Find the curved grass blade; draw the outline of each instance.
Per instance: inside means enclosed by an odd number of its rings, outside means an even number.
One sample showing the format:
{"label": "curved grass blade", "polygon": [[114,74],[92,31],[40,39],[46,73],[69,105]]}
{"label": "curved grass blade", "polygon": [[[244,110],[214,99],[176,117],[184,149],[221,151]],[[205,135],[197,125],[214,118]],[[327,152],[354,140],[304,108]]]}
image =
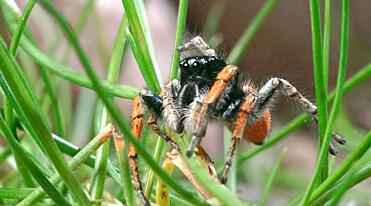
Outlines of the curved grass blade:
{"label": "curved grass blade", "polygon": [[[108,124],[105,128],[84,147],[77,155],[73,157],[71,161],[69,162],[68,166],[71,170],[75,170],[78,166],[85,162],[88,157],[97,150],[97,148],[107,140],[111,135],[113,129],[113,125],[112,124]],[[39,187],[35,189],[35,190],[19,203],[18,202],[17,206],[33,205],[38,201],[45,195],[45,191],[41,188]],[[57,185],[61,180],[61,176],[58,174],[54,174],[50,179],[53,185]]]}
{"label": "curved grass blade", "polygon": [[346,62],[348,46],[348,34],[349,12],[349,0],[342,0],[342,18],[341,41],[339,63],[338,78],[337,83],[335,99],[331,112],[328,124],[326,128],[325,135],[323,140],[321,144],[321,147],[314,174],[305,193],[303,201],[303,205],[307,205],[315,185],[319,177],[321,169],[327,158],[328,152],[328,148],[330,141],[333,128],[340,106],[343,94],[343,88],[345,76],[346,68]]}
{"label": "curved grass blade", "polygon": [[[127,43],[126,38],[127,20],[125,16],[123,16],[117,36],[114,45],[108,69],[107,77],[107,81],[114,84],[116,83],[119,75],[121,66],[122,58],[124,54],[124,49]],[[102,199],[103,195],[104,188],[104,184],[106,177],[106,169],[109,153],[109,149],[110,141],[107,141],[98,149],[97,154],[97,160],[95,164],[94,170],[94,174],[91,189],[91,195],[93,200],[97,200]],[[107,109],[103,105],[103,104],[100,100],[97,104],[101,106],[97,107],[96,112],[101,114],[96,116],[95,122],[97,122],[95,127],[96,129],[96,133],[99,132],[100,128],[107,124],[110,119]],[[129,180],[128,184],[129,183],[131,186],[130,177],[130,173],[122,173],[129,177],[125,178]],[[130,202],[131,197],[125,196],[126,202]],[[100,205],[99,201],[96,205]],[[123,191],[126,192],[126,190]]]}
{"label": "curved grass blade", "polygon": [[171,64],[169,80],[170,81],[178,77],[178,66],[180,58],[180,53],[177,49],[178,46],[182,44],[183,40],[184,31],[186,22],[187,10],[188,4],[188,0],[180,0],[179,3],[178,14],[176,32],[174,45],[173,52],[173,56]]}
{"label": "curved grass blade", "polygon": [[[3,134],[7,141],[7,142],[11,148],[12,152],[16,155],[19,155],[19,157],[24,165],[35,179],[40,185],[48,194],[55,202],[60,204],[61,205],[70,205],[63,197],[58,191],[49,181],[43,174],[39,168],[34,164],[28,155],[25,151],[16,140],[6,123],[1,114],[0,116],[0,127]],[[3,78],[3,76],[1,72],[0,74],[0,83],[2,87],[4,87],[6,83]],[[2,52],[0,52],[0,53],[2,57]]]}
{"label": "curved grass blade", "polygon": [[260,206],[264,206],[270,190],[273,183],[275,177],[279,169],[281,163],[283,159],[284,155],[286,152],[286,147],[281,153],[276,162],[270,174],[264,189],[263,193],[261,197],[261,199],[259,203]]}
{"label": "curved grass blade", "polygon": [[19,73],[20,70],[15,62],[14,58],[9,52],[6,47],[5,42],[1,39],[0,51],[1,55],[0,59],[2,63],[0,68],[4,83],[2,86],[5,93],[6,90],[7,98],[11,100],[13,105],[15,105],[18,116],[24,117],[20,119],[25,121],[22,123],[35,135],[35,139],[38,139],[42,145],[42,147],[50,160],[59,173],[66,184],[71,191],[74,198],[80,205],[89,205],[89,201],[82,189],[68,168],[64,158],[52,138],[51,133],[44,116],[43,116],[37,103],[32,96],[32,91],[28,91],[29,85],[24,81],[21,73]]}
{"label": "curved grass blade", "polygon": [[141,21],[139,15],[143,19],[143,12],[137,12],[142,8],[135,8],[141,6],[135,5],[134,1],[128,0],[122,0],[123,5],[125,9],[125,13],[128,19],[130,32],[132,35],[134,41],[129,41],[132,48],[137,48],[132,51],[137,51],[136,59],[143,77],[149,89],[150,90],[155,93],[159,93],[161,89],[161,85],[159,72],[156,71],[153,52],[150,51],[149,43],[150,43],[148,30],[143,28],[145,24],[144,20]]}
{"label": "curved grass blade", "polygon": [[71,43],[74,47],[77,54],[82,61],[82,64],[90,79],[96,91],[100,98],[104,103],[110,113],[112,117],[117,123],[122,133],[128,138],[129,142],[133,144],[138,153],[158,176],[162,181],[187,200],[196,204],[205,205],[206,203],[191,192],[187,190],[176,181],[172,178],[157,164],[146,150],[139,141],[134,136],[131,132],[127,122],[120,114],[120,112],[115,105],[111,98],[108,97],[106,93],[107,91],[102,85],[101,81],[99,80],[94,71],[81,47],[77,38],[69,24],[62,19],[58,19],[59,22],[63,27],[67,37]]}

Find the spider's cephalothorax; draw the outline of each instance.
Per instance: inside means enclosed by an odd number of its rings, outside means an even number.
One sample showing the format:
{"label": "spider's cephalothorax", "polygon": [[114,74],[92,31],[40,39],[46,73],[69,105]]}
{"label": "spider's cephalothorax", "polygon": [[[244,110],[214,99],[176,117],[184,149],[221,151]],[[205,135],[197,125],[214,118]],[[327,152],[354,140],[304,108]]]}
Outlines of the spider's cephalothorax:
{"label": "spider's cephalothorax", "polygon": [[[220,180],[222,184],[226,182],[235,150],[241,138],[256,144],[262,144],[270,129],[270,114],[268,106],[275,94],[279,91],[293,101],[299,104],[304,111],[312,115],[314,120],[317,121],[317,107],[296,90],[288,81],[278,78],[269,79],[259,90],[241,81],[240,75],[237,67],[226,64],[222,58],[216,55],[214,50],[209,48],[201,37],[196,37],[177,49],[184,51],[194,47],[202,52],[202,56],[187,57],[179,62],[180,70],[179,78],[168,83],[162,90],[158,96],[146,90],[142,90],[134,100],[132,115],[132,131],[139,139],[141,132],[145,109],[150,111],[151,115],[147,123],[152,130],[171,144],[173,148],[179,150],[177,143],[157,126],[157,120],[164,122],[167,127],[178,133],[185,131],[192,135],[187,151],[187,156],[191,156],[195,148],[205,135],[205,131],[210,120],[221,120],[232,132],[232,142]],[[131,146],[129,153],[131,167],[135,180],[137,189],[145,204],[149,203],[143,194],[137,170],[135,149]],[[334,133],[333,137],[339,143],[344,144],[345,140]],[[337,154],[334,147],[331,143],[329,148],[330,154]]]}

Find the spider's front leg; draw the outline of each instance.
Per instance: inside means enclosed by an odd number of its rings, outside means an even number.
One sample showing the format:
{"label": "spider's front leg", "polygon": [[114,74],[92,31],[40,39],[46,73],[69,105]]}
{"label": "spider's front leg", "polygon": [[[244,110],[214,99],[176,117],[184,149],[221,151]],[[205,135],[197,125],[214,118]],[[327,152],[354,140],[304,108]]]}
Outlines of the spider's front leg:
{"label": "spider's front leg", "polygon": [[[253,122],[258,120],[264,110],[271,100],[271,98],[276,92],[278,90],[282,91],[282,93],[288,97],[293,101],[299,104],[303,110],[313,116],[316,123],[318,123],[317,111],[317,107],[301,94],[297,90],[294,86],[293,86],[287,81],[283,79],[277,78],[269,79],[259,91],[257,95],[257,99],[249,117],[249,121]],[[334,140],[340,144],[345,144],[346,140],[334,132],[333,132],[332,136]],[[329,151],[332,155],[336,155],[337,151],[331,142],[329,146]]]}
{"label": "spider's front leg", "polygon": [[208,123],[206,118],[208,109],[211,104],[215,103],[222,93],[227,84],[237,73],[237,67],[229,65],[222,69],[218,74],[214,83],[202,101],[196,101],[192,104],[191,108],[191,112],[188,118],[187,128],[191,129],[192,137],[190,143],[187,149],[186,156],[191,157],[193,153],[195,147],[199,145],[201,138],[205,135],[205,131]]}
{"label": "spider's front leg", "polygon": [[[151,130],[153,130],[156,134],[162,138],[167,142],[175,149],[179,151],[179,147],[177,143],[164,132],[160,128],[157,124],[157,118],[161,116],[165,112],[168,117],[174,115],[178,115],[172,109],[172,105],[163,106],[164,102],[170,102],[172,96],[168,93],[173,91],[172,90],[176,82],[173,82],[165,87],[161,92],[160,97],[146,90],[142,90],[139,95],[134,98],[131,119],[132,117],[131,129],[132,133],[139,139],[141,135],[144,119],[144,108],[149,109],[152,113],[148,119],[147,123]],[[129,148],[129,156],[130,168],[134,179],[135,187],[144,205],[150,205],[150,203],[144,194],[138,171],[138,168],[136,160],[137,158],[137,153],[134,147],[130,143]],[[145,106],[142,105],[144,102]]]}

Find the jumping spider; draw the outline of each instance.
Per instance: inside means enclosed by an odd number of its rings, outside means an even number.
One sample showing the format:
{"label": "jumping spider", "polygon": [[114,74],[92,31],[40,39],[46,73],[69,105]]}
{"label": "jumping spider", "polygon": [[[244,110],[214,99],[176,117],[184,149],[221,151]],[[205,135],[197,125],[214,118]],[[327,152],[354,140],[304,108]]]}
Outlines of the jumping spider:
{"label": "jumping spider", "polygon": [[[132,132],[136,137],[140,138],[144,117],[144,110],[148,110],[151,114],[147,123],[152,130],[169,143],[175,149],[179,150],[178,144],[158,127],[157,120],[162,121],[170,129],[178,133],[187,132],[193,135],[185,155],[189,157],[193,154],[194,148],[199,145],[201,140],[205,135],[205,131],[210,120],[221,120],[232,132],[232,141],[224,168],[220,178],[221,183],[226,183],[235,150],[241,138],[259,145],[263,143],[270,129],[270,112],[268,106],[271,102],[274,95],[279,91],[291,100],[299,104],[304,111],[312,115],[314,121],[318,123],[317,114],[317,107],[302,95],[286,80],[279,78],[270,78],[259,90],[241,81],[239,69],[235,66],[226,64],[222,58],[216,55],[215,51],[208,46],[201,37],[197,36],[177,49],[182,52],[192,48],[197,49],[204,55],[188,57],[180,61],[179,65],[181,70],[179,78],[168,83],[158,95],[143,89],[134,100],[132,112]],[[135,149],[131,145],[129,153],[130,162],[137,190],[144,203],[148,205],[148,200],[144,197],[137,170]],[[346,140],[334,133],[333,137],[339,144],[344,144]],[[329,152],[335,156],[337,149],[330,143]]]}

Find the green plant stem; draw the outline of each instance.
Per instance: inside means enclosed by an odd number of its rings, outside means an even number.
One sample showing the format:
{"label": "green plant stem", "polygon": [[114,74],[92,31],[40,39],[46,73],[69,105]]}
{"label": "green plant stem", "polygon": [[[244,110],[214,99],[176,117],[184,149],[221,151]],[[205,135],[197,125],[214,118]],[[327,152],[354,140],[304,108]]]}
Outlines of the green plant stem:
{"label": "green plant stem", "polygon": [[278,171],[281,163],[283,159],[284,155],[286,152],[286,147],[281,153],[276,162],[270,174],[267,182],[264,189],[263,193],[261,197],[261,199],[259,203],[260,206],[264,206],[269,193],[273,183],[274,179],[275,178]]}
{"label": "green plant stem", "polygon": [[337,191],[345,185],[345,188],[348,189],[367,179],[371,176],[371,162],[369,162],[364,165],[356,168],[354,174],[349,173],[349,175],[352,175],[350,182],[346,182],[341,179],[335,184],[334,184],[327,190],[316,200],[310,205],[323,205],[332,197],[333,197],[334,192]]}
{"label": "green plant stem", "polygon": [[[68,165],[68,166],[70,170],[74,170],[80,165],[87,160],[88,157],[97,150],[97,148],[107,140],[111,135],[111,131],[107,131],[113,127],[112,125],[108,125],[103,132],[99,134],[88,143],[77,155],[72,158]],[[39,187],[35,189],[35,190],[19,203],[16,205],[18,206],[33,205],[38,201],[45,195],[45,191],[40,187]],[[57,185],[61,180],[61,176],[58,174],[54,174],[50,179],[53,185]]]}
{"label": "green plant stem", "polygon": [[[107,77],[107,81],[114,84],[117,83],[118,78],[120,71],[122,58],[124,53],[124,49],[126,44],[126,38],[127,20],[125,16],[123,16],[113,49],[108,69]],[[95,170],[91,189],[92,199],[97,200],[103,198],[104,185],[106,174],[106,167],[108,159],[109,153],[109,149],[110,141],[107,141],[98,149],[97,154],[97,160],[95,164]],[[110,120],[107,109],[103,107],[103,102],[98,102],[102,107],[97,107],[98,113],[101,113],[95,121],[99,123],[95,126],[101,130]],[[96,205],[100,205],[99,201]],[[100,131],[94,131],[97,133]]]}
{"label": "green plant stem", "polygon": [[336,119],[340,106],[343,94],[343,88],[346,69],[346,63],[348,44],[348,32],[349,10],[349,0],[343,0],[342,7],[342,18],[341,41],[339,62],[338,77],[336,91],[335,100],[331,112],[328,124],[326,128],[325,135],[321,145],[321,147],[319,155],[313,176],[305,193],[303,201],[303,205],[307,205],[310,197],[314,188],[315,184],[319,177],[322,168],[326,158],[327,158],[329,145],[333,129],[334,123]]}
{"label": "green plant stem", "polygon": [[53,141],[50,129],[42,112],[31,90],[14,58],[7,49],[5,42],[1,39],[1,59],[2,64],[0,68],[2,73],[2,87],[7,96],[12,102],[18,115],[22,122],[33,137],[40,142],[42,146],[40,148],[44,149],[45,153],[56,169],[59,173],[66,184],[71,191],[74,198],[80,205],[89,205],[89,201],[78,182],[69,170],[65,161],[55,142]]}
{"label": "green plant stem", "polygon": [[[230,191],[224,186],[219,183],[218,183],[208,174],[206,170],[200,163],[194,154],[193,157],[189,158],[186,157],[182,159],[184,160],[194,176],[198,183],[201,185],[221,203],[221,205],[243,205],[243,203]],[[186,151],[187,146],[184,137],[179,137],[178,135],[174,135],[174,137],[179,145],[181,149],[181,151]],[[182,153],[185,154],[185,152]]]}
{"label": "green plant stem", "polygon": [[240,60],[243,56],[244,53],[249,45],[249,44],[257,32],[267,16],[268,16],[276,4],[278,0],[267,0],[266,2],[250,24],[246,29],[241,37],[237,42],[230,53],[227,59],[227,63],[236,65]]}
{"label": "green plant stem", "polygon": [[327,95],[328,89],[328,78],[329,62],[329,58],[330,38],[330,23],[331,25],[330,16],[330,0],[325,0],[325,6],[324,25],[323,44],[323,50],[322,55],[323,53],[322,64],[323,74],[324,84],[326,93]]}
{"label": "green plant stem", "polygon": [[188,0],[181,0],[179,1],[178,14],[177,23],[175,39],[173,51],[173,56],[171,64],[170,74],[169,79],[170,81],[176,78],[177,78],[178,72],[178,66],[180,58],[180,53],[177,49],[178,46],[182,44],[184,32],[186,21],[187,12]]}
{"label": "green plant stem", "polygon": [[[158,73],[156,72],[153,60],[148,43],[149,42],[148,38],[149,34],[146,35],[144,30],[142,26],[143,26],[144,22],[142,24],[139,18],[139,14],[136,9],[135,3],[130,0],[122,0],[125,9],[126,15],[128,19],[130,32],[134,40],[134,42],[137,49],[137,56],[140,55],[136,59],[140,67],[140,70],[145,81],[150,91],[155,93],[159,93],[161,89]],[[134,45],[130,44],[132,48]]]}
{"label": "green plant stem", "polygon": [[[324,138],[327,121],[327,93],[326,89],[327,87],[325,82],[327,82],[324,77],[325,73],[323,66],[322,40],[321,37],[321,26],[320,13],[319,2],[316,0],[310,0],[310,8],[311,24],[312,36],[313,64],[314,74],[315,90],[317,107],[319,139],[318,144],[318,155],[320,151],[320,147],[322,143]],[[323,182],[324,179],[327,175],[328,171],[328,162],[326,158],[323,162],[321,169],[321,175],[319,178],[319,182]]]}
{"label": "green plant stem", "polygon": [[0,188],[0,199],[22,199],[24,198],[31,193],[34,189],[35,188]]}
{"label": "green plant stem", "polygon": [[[58,191],[51,183],[43,174],[40,169],[36,166],[25,151],[16,140],[6,123],[1,114],[0,117],[0,128],[3,134],[13,153],[13,154],[18,155],[21,160],[22,158],[22,162],[38,183],[39,183],[43,190],[45,190],[48,194],[55,202],[60,204],[61,205],[70,205],[63,197]],[[0,74],[1,78],[1,83],[3,83],[3,78],[2,74]]]}
{"label": "green plant stem", "polygon": [[[136,137],[131,133],[130,128],[126,120],[121,116],[120,112],[115,105],[111,98],[107,96],[106,89],[103,87],[101,82],[96,75],[86,56],[81,47],[77,38],[72,29],[67,22],[63,19],[59,18],[58,21],[61,26],[66,34],[66,36],[69,40],[75,49],[75,50],[81,61],[83,66],[89,77],[95,90],[103,102],[110,113],[112,117],[117,123],[121,131],[129,141],[131,143],[132,143],[139,155],[141,155],[145,161],[157,175],[166,185],[170,187],[180,195],[189,201],[196,204],[205,205],[206,203],[193,193],[187,190],[171,177],[162,169],[160,165],[157,164]],[[130,26],[130,20],[128,17],[129,21]]]}
{"label": "green plant stem", "polygon": [[[152,171],[149,171],[147,178],[147,180],[145,186],[144,192],[147,198],[150,198],[151,195],[154,182],[154,176]],[[158,137],[154,154],[154,160],[157,162],[161,161],[160,160],[164,145],[164,141],[162,138]]]}
{"label": "green plant stem", "polygon": [[18,26],[16,30],[10,45],[10,50],[12,55],[15,56],[16,56],[17,49],[21,38],[25,27],[29,16],[37,0],[29,0],[29,1],[26,6],[18,24]]}
{"label": "green plant stem", "polygon": [[331,186],[335,184],[335,182],[341,178],[351,167],[355,161],[361,158],[368,150],[371,144],[371,132],[369,132],[366,136],[362,142],[353,153],[349,155],[349,156],[339,168],[324,182],[314,191],[310,197],[309,202],[310,203],[314,201],[327,191],[328,191]]}

